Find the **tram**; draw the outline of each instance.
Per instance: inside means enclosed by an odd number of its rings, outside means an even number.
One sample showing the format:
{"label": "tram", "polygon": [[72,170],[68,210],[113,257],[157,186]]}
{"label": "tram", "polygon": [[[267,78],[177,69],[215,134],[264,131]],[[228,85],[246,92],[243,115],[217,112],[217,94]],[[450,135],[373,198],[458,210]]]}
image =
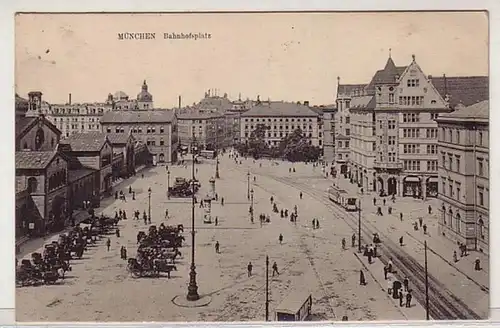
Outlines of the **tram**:
{"label": "tram", "polygon": [[358,211],[358,203],[357,198],[350,195],[347,191],[336,186],[332,186],[327,189],[328,198],[333,202],[343,207],[347,211]]}

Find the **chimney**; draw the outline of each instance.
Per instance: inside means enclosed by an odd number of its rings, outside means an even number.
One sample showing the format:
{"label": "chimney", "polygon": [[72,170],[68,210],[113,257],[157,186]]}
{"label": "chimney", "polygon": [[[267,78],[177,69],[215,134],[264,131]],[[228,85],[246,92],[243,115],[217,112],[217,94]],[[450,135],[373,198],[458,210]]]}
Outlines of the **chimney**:
{"label": "chimney", "polygon": [[178,99],[178,108],[181,109],[181,97],[179,94]]}
{"label": "chimney", "polygon": [[68,104],[71,105],[72,103],[72,95],[73,94],[69,93],[68,100]]}
{"label": "chimney", "polygon": [[304,106],[309,106],[309,101],[307,100],[308,101],[304,101]]}

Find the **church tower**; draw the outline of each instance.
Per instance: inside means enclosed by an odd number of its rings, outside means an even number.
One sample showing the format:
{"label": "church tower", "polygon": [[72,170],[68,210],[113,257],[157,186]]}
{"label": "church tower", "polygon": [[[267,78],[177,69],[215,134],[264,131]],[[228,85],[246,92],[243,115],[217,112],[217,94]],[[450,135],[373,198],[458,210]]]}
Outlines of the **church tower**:
{"label": "church tower", "polygon": [[26,117],[36,117],[40,115],[41,114],[42,96],[42,92],[38,91],[33,91],[28,93],[28,109],[26,113]]}
{"label": "church tower", "polygon": [[148,92],[148,86],[145,79],[144,79],[141,91],[137,96],[137,105],[139,110],[146,110],[153,109],[153,99],[152,95]]}

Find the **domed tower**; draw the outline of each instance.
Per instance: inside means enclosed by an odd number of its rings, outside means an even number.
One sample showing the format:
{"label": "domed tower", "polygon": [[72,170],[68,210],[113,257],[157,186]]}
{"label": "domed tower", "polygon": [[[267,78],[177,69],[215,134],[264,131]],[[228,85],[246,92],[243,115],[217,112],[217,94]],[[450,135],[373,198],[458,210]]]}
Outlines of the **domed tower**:
{"label": "domed tower", "polygon": [[152,95],[148,92],[148,86],[146,82],[146,80],[144,80],[141,91],[137,96],[137,101],[138,109],[141,110],[146,110],[153,109],[153,99]]}
{"label": "domed tower", "polygon": [[33,91],[28,93],[28,109],[26,113],[27,118],[28,117],[36,117],[40,115],[41,114],[42,98],[42,92],[38,91]]}

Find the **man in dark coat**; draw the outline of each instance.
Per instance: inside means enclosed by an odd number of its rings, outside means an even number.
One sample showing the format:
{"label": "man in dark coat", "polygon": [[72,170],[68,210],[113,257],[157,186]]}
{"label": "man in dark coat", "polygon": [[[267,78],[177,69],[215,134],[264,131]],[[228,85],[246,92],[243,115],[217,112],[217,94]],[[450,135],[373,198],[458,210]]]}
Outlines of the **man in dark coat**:
{"label": "man in dark coat", "polygon": [[411,302],[412,298],[411,291],[409,291],[406,295],[406,307],[409,308],[411,307]]}
{"label": "man in dark coat", "polygon": [[364,286],[365,284],[366,286],[366,281],[364,273],[361,269],[360,271],[360,285]]}
{"label": "man in dark coat", "polygon": [[253,266],[251,262],[249,262],[248,266],[247,264],[247,269],[248,277],[251,277],[252,273]]}

